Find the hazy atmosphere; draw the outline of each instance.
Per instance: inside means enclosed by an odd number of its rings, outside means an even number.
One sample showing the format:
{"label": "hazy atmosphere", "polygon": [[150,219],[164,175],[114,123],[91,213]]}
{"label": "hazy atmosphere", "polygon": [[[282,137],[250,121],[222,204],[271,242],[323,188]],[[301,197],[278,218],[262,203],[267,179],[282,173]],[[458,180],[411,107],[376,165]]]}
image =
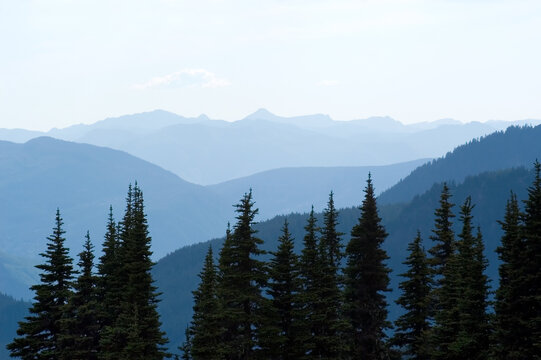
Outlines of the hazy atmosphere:
{"label": "hazy atmosphere", "polygon": [[2,0],[0,4],[0,41],[3,55],[0,59],[0,127],[47,130],[77,123],[90,123],[112,116],[162,109],[190,117],[204,113],[213,118],[237,120],[262,107],[284,116],[318,113],[328,114],[338,121],[387,115],[406,123],[452,118],[462,121],[513,120],[541,117],[541,67],[541,3],[536,0],[402,0],[230,1],[214,0],[192,1],[170,0],[140,1]]}

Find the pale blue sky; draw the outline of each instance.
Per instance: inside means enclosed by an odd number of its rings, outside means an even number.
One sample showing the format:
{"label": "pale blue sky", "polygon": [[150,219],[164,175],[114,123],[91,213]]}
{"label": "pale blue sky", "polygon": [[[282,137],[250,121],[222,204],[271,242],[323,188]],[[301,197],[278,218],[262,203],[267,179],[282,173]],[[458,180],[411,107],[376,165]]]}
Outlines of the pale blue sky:
{"label": "pale blue sky", "polygon": [[160,108],[188,116],[204,113],[211,117],[229,120],[239,119],[261,107],[283,116],[324,113],[340,120],[386,115],[407,123],[451,117],[463,121],[498,119],[510,120],[541,117],[541,1],[537,0],[259,0],[152,0],[0,0],[0,127],[46,129]]}

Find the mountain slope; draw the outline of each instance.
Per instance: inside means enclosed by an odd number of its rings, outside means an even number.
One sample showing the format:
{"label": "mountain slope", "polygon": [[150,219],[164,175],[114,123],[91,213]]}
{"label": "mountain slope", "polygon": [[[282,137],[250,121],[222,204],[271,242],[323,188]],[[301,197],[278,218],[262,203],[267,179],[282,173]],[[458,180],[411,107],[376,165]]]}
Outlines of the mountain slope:
{"label": "mountain slope", "polygon": [[428,158],[404,163],[382,166],[344,167],[319,167],[285,168],[272,170],[206,187],[218,194],[231,204],[235,203],[250,187],[257,196],[257,205],[260,209],[260,219],[266,219],[276,215],[297,212],[304,212],[313,205],[317,208],[323,208],[327,202],[328,194],[331,190],[335,191],[335,205],[340,208],[355,206],[358,197],[361,192],[369,172],[373,175],[376,190],[381,191],[390,187],[406,176],[418,166],[428,161]]}
{"label": "mountain slope", "polygon": [[30,306],[30,303],[16,300],[13,298],[4,294],[0,293],[0,359],[9,359],[9,353],[6,348],[6,345],[11,342],[16,335],[16,331],[18,327],[18,321],[21,321],[27,314],[27,310]]}
{"label": "mountain slope", "polygon": [[[46,238],[51,232],[56,208],[60,208],[65,223],[68,246],[74,254],[80,250],[86,230],[90,230],[93,242],[98,246],[102,242],[109,205],[113,206],[116,219],[120,218],[124,210],[124,198],[129,184],[138,181],[144,192],[153,241],[153,250],[156,259],[181,246],[219,235],[231,211],[229,205],[222,201],[219,196],[201,186],[189,183],[157,166],[122,152],[90,145],[73,143],[47,138],[37,138],[24,144],[0,142],[0,228],[2,232],[0,239],[0,258],[7,269],[9,281],[22,277],[21,288],[8,290],[6,283],[0,284],[0,290],[18,296],[27,296],[28,277],[20,270],[39,261],[38,254],[44,250]],[[26,262],[18,267],[22,259]]]}
{"label": "mountain slope", "polygon": [[[468,195],[472,195],[472,200],[476,205],[473,212],[475,226],[479,225],[483,231],[486,248],[486,254],[490,262],[488,273],[493,280],[492,285],[496,287],[497,265],[495,249],[498,245],[501,232],[496,220],[503,219],[506,201],[510,190],[514,190],[522,200],[526,197],[526,190],[533,178],[533,174],[523,168],[518,168],[469,177],[460,185],[451,184],[452,200],[456,205],[453,212],[458,213],[458,207]],[[209,242],[193,245],[177,250],[159,261],[154,270],[156,284],[163,293],[159,309],[162,316],[163,328],[168,334],[172,347],[177,346],[182,341],[184,328],[191,316],[192,296],[191,292],[198,284],[197,274],[201,268],[203,259],[210,243],[217,254],[223,239],[216,239]],[[380,207],[380,213],[389,235],[384,245],[390,257],[389,264],[392,269],[392,288],[396,290],[399,279],[396,275],[403,271],[402,263],[406,256],[406,247],[416,234],[418,228],[421,232],[427,248],[433,246],[428,239],[434,220],[433,210],[438,206],[441,184],[435,184],[425,194],[415,197],[409,204],[395,205],[384,205]],[[267,250],[275,250],[284,218],[280,216],[255,225],[259,231],[258,236],[265,241],[263,248]],[[290,231],[296,240],[296,251],[300,251],[307,214],[291,214],[287,216]],[[357,208],[340,209],[339,222],[339,230],[345,233],[344,242],[348,241],[351,229],[358,219],[359,212]],[[398,309],[392,301],[397,295],[396,291],[389,295],[391,319],[396,316]],[[455,231],[459,231],[459,223],[455,220]],[[359,204],[362,200],[362,193],[356,197]],[[322,217],[321,212],[317,217],[321,225]]]}
{"label": "mountain slope", "polygon": [[504,131],[495,133],[482,138],[473,140],[466,144],[458,147],[444,157],[432,161],[423,165],[416,169],[409,175],[379,197],[380,203],[387,203],[406,202],[410,200],[416,195],[428,190],[434,183],[446,181],[463,181],[465,177],[483,172],[504,169],[512,167],[523,166],[529,167],[536,158],[541,159],[541,125],[534,127],[511,127]]}

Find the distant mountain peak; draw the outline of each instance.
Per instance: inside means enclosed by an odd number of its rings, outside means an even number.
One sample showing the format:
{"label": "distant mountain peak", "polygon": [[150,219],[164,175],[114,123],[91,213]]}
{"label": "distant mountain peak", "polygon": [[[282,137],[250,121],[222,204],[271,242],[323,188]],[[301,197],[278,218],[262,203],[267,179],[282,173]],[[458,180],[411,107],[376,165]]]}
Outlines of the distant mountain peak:
{"label": "distant mountain peak", "polygon": [[266,109],[265,108],[261,108],[259,109],[253,113],[245,117],[244,119],[258,119],[267,120],[276,118],[277,116]]}

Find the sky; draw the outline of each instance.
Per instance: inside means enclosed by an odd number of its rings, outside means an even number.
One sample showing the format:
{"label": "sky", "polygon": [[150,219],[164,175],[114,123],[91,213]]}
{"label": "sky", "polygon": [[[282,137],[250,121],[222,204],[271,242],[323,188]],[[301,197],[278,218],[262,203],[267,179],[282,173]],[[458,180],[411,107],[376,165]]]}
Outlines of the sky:
{"label": "sky", "polygon": [[44,130],[79,123],[90,123],[109,117],[160,109],[188,116],[203,114],[215,119],[238,120],[262,107],[282,116],[324,113],[338,120],[358,119],[373,116],[389,116],[406,123],[452,118],[462,121],[511,120],[541,117],[541,0],[152,0],[0,0],[0,127]]}

